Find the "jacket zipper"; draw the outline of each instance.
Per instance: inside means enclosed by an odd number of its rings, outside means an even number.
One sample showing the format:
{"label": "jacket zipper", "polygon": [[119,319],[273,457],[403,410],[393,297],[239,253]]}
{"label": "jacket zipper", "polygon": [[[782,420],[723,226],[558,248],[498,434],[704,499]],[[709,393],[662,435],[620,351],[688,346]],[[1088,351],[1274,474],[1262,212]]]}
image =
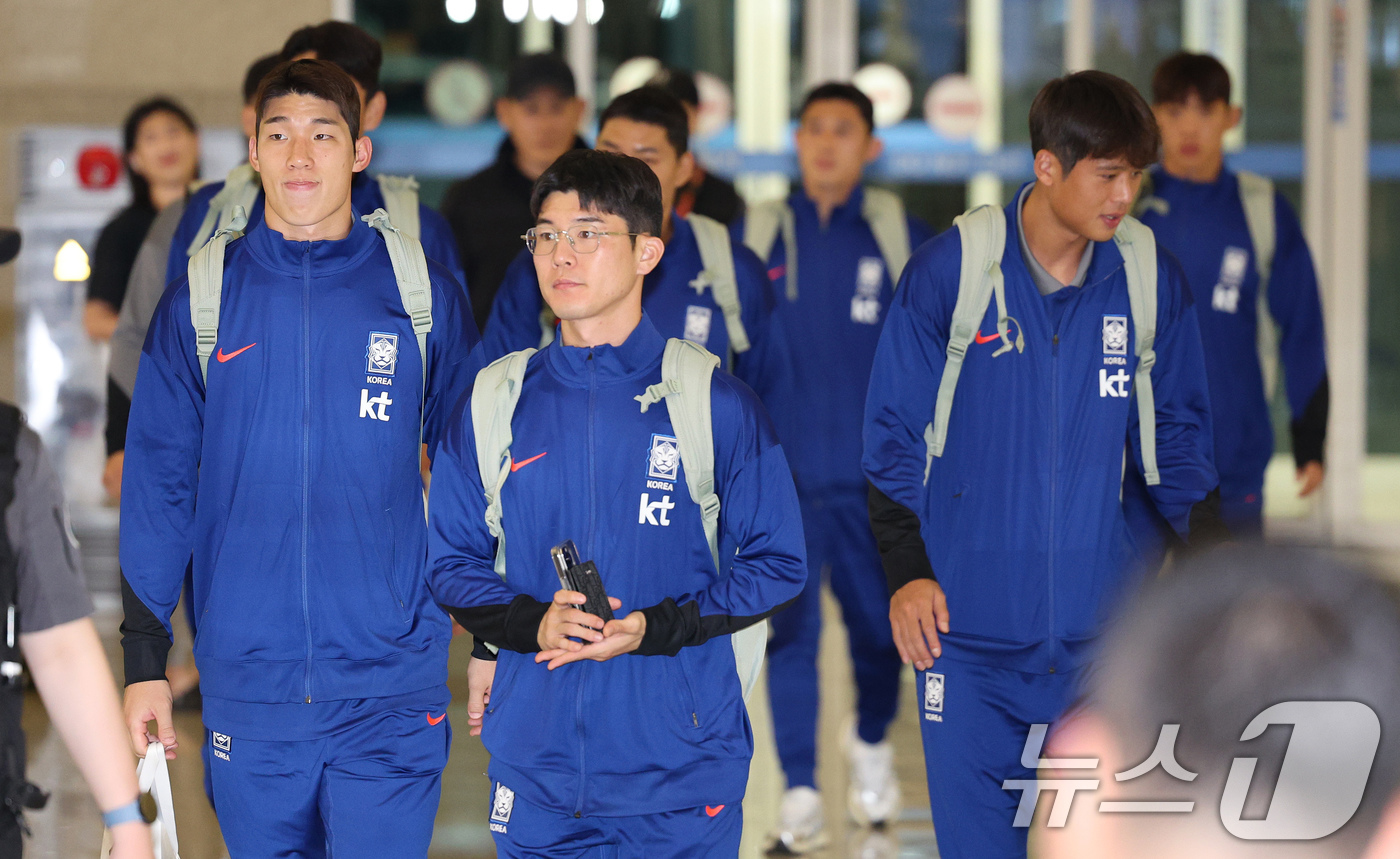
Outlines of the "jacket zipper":
{"label": "jacket zipper", "polygon": [[1059,334],[1055,331],[1052,342],[1052,389],[1050,471],[1050,486],[1048,543],[1048,636],[1050,647],[1049,664],[1049,673],[1056,673],[1054,662],[1055,594],[1055,554],[1057,478],[1059,458],[1058,439],[1059,410],[1058,405],[1058,364]]}
{"label": "jacket zipper", "polygon": [[[588,551],[587,557],[594,557],[596,547],[594,541],[596,514],[595,424],[597,381],[596,367],[591,349],[587,359],[589,370],[589,396],[587,430],[589,486],[588,515],[589,525],[586,540]],[[579,771],[578,792],[575,813],[576,818],[582,816],[586,778],[585,727],[584,718],[584,690],[588,671],[580,670],[576,704],[576,725],[579,741]],[[579,664],[581,669],[586,666]]]}
{"label": "jacket zipper", "polygon": [[305,683],[305,703],[312,704],[312,639],[309,600],[308,545],[309,511],[311,401],[310,397],[311,381],[310,362],[311,358],[310,339],[310,243],[307,243],[303,256],[303,317],[302,321],[303,349],[303,461],[301,527],[301,582],[304,629],[306,640]]}

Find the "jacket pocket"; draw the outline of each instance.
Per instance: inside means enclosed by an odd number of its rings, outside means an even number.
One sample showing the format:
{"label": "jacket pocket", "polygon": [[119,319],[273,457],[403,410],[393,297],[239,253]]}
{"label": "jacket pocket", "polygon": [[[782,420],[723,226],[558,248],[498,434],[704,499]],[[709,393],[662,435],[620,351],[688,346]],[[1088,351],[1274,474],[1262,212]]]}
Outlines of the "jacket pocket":
{"label": "jacket pocket", "polygon": [[519,659],[501,659],[498,655],[497,668],[497,674],[492,683],[489,702],[485,712],[493,715],[507,699],[510,690],[519,672],[517,668]]}
{"label": "jacket pocket", "polygon": [[684,649],[674,657],[670,657],[667,662],[672,681],[673,695],[678,703],[682,717],[683,726],[692,729],[700,728],[699,710],[693,684],[687,667]]}

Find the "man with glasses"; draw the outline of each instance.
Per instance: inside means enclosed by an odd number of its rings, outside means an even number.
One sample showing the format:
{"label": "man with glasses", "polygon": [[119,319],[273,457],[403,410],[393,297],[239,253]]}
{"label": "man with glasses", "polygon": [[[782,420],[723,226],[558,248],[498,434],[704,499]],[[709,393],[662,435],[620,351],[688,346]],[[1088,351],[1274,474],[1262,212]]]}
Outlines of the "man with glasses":
{"label": "man with glasses", "polygon": [[[532,196],[537,226],[527,234],[540,291],[559,322],[559,336],[539,352],[517,352],[480,372],[472,394],[457,408],[437,456],[430,516],[430,584],[435,597],[478,639],[500,649],[499,673],[484,731],[493,788],[489,825],[501,856],[737,856],[742,826],[741,806],[753,747],[733,638],[797,597],[806,575],[798,503],[788,464],[755,393],[729,374],[712,372],[714,358],[686,343],[664,338],[643,308],[644,280],[664,259],[662,185],[642,161],[612,153],[582,150],[565,154],[539,178]],[[594,562],[615,620],[581,610],[584,594],[560,588],[550,548],[577,539],[581,556]],[[704,471],[687,430],[701,424],[712,436],[713,506],[692,500],[688,468]],[[676,389],[666,385],[677,352],[706,361],[705,383]],[[705,403],[706,422],[686,419],[689,409]],[[505,431],[506,456],[496,456]]]}

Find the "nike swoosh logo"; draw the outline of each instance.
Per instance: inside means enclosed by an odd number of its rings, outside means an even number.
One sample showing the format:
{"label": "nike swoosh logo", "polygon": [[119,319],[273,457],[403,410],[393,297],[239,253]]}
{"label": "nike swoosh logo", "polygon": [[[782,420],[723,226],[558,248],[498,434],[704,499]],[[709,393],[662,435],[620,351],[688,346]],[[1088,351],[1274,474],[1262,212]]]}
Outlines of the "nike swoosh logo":
{"label": "nike swoosh logo", "polygon": [[977,344],[986,344],[1000,339],[1000,333],[994,333],[985,337],[979,331],[974,339]]}
{"label": "nike swoosh logo", "polygon": [[512,463],[510,467],[511,472],[515,472],[548,454],[547,451],[522,461]]}
{"label": "nike swoosh logo", "polygon": [[224,363],[253,347],[257,343],[253,343],[226,355],[221,348],[217,351],[216,358],[220,363]]}
{"label": "nike swoosh logo", "polygon": [[706,805],[705,810],[707,815],[712,818],[722,811],[725,807],[724,805],[712,806],[714,807]]}
{"label": "nike swoosh logo", "polygon": [[444,712],[443,714],[435,718],[429,714],[426,715],[427,720],[430,725],[436,725],[440,723],[445,719],[446,713]]}

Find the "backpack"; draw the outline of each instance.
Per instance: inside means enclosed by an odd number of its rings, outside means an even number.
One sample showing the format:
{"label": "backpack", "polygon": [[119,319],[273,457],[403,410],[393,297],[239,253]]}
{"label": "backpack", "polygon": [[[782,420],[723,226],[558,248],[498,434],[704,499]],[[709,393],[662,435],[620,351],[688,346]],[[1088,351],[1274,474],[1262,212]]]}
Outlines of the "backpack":
{"label": "backpack", "polygon": [[27,832],[23,817],[24,809],[39,809],[45,806],[49,796],[26,779],[26,747],[21,718],[24,694],[22,657],[18,645],[20,622],[18,607],[18,558],[2,520],[15,499],[15,482],[18,470],[17,445],[24,420],[19,408],[3,402],[0,406],[0,596],[6,608],[4,638],[0,640],[0,799],[3,803],[0,813],[9,817],[0,828],[1,832],[17,826]]}
{"label": "backpack", "polygon": [[[654,404],[665,400],[675,432],[690,496],[700,509],[704,530],[716,570],[721,570],[718,529],[721,500],[714,490],[714,452],[710,397],[711,377],[720,360],[697,344],[678,338],[668,339],[662,359],[662,380],[635,397],[643,414]],[[485,519],[489,532],[497,541],[495,572],[505,580],[505,532],[502,521],[501,491],[510,472],[512,435],[511,422],[520,394],[528,361],[535,349],[526,349],[504,356],[477,373],[471,401],[471,419],[475,435],[477,462],[487,502]],[[762,621],[731,635],[737,670],[746,701],[758,678],[767,645],[767,621]]]}
{"label": "backpack", "polygon": [[[227,228],[233,223],[235,210],[241,208],[245,214],[251,210],[262,188],[259,174],[246,162],[232,169],[227,175],[223,188],[211,198],[206,216],[186,251],[187,256],[193,257],[216,232]],[[419,186],[414,177],[376,176],[390,221],[402,232],[415,239],[420,239],[421,232],[417,190]],[[239,227],[236,232],[240,235],[244,227]]]}
{"label": "backpack", "polygon": [[[1236,175],[1247,228],[1254,250],[1254,260],[1259,279],[1257,302],[1257,349],[1264,382],[1266,399],[1272,400],[1277,384],[1279,359],[1276,327],[1267,303],[1267,291],[1276,249],[1275,191],[1273,182],[1265,176],[1246,171],[1238,171]],[[1150,210],[1164,216],[1170,213],[1170,203],[1153,195],[1149,175],[1145,177],[1134,212],[1138,214]]]}
{"label": "backpack", "polygon": [[[247,223],[246,213],[241,206],[236,207],[228,224],[222,227],[191,258],[188,268],[191,318],[196,332],[197,353],[203,381],[207,384],[208,361],[217,344],[226,245],[242,235]],[[388,250],[403,306],[411,320],[419,349],[424,390],[427,382],[427,334],[432,330],[432,293],[425,255],[417,239],[396,227],[382,208],[360,218],[381,233]]]}
{"label": "backpack", "polygon": [[[747,352],[751,345],[742,321],[742,304],[739,297],[732,246],[727,228],[723,224],[708,217],[692,213],[685,218],[694,231],[702,262],[702,269],[689,285],[700,295],[708,287],[724,318],[731,354]],[[540,314],[541,336],[540,349],[546,346],[554,339],[556,317],[546,304]]]}
{"label": "backpack", "polygon": [[[900,276],[911,254],[910,243],[904,207],[899,196],[887,190],[871,187],[865,189],[862,204],[862,216],[872,231],[893,284],[897,287]],[[798,296],[795,216],[784,199],[767,201],[751,207],[745,219],[744,243],[764,260],[768,259],[777,236],[781,233],[785,248],[786,294],[789,301],[796,301]]]}
{"label": "backpack", "polygon": [[[961,238],[962,255],[957,298],[949,328],[947,356],[937,395],[934,420],[925,427],[927,454],[924,481],[928,482],[934,458],[943,456],[955,391],[968,346],[976,336],[991,299],[995,297],[998,317],[997,330],[1003,345],[992,354],[993,359],[1013,349],[1024,351],[1024,335],[1018,323],[1016,341],[1011,341],[1001,262],[1006,242],[1006,220],[1001,208],[984,204],[954,219]],[[1124,217],[1113,238],[1123,258],[1135,338],[1135,354],[1138,359],[1134,382],[1138,408],[1144,476],[1147,486],[1160,484],[1156,453],[1156,412],[1150,372],[1155,362],[1154,342],[1157,311],[1157,271],[1155,238],[1151,230],[1132,217]]]}

